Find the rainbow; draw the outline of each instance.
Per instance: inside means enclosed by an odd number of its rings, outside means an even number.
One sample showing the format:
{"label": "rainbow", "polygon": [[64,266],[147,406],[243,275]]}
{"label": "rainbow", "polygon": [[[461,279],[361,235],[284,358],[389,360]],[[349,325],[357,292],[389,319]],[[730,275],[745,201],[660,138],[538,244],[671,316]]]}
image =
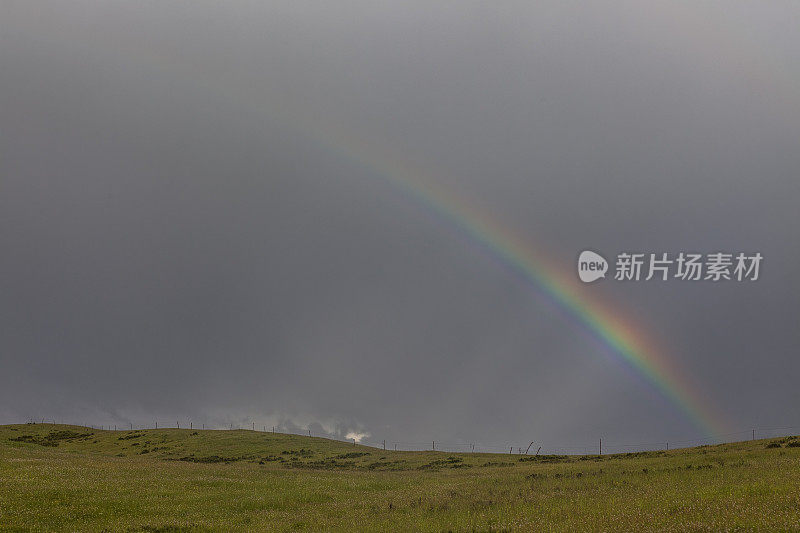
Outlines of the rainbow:
{"label": "rainbow", "polygon": [[[622,315],[619,310],[590,294],[577,283],[573,265],[566,269],[549,258],[545,252],[532,246],[530,240],[521,236],[487,212],[453,190],[442,186],[426,172],[395,156],[392,151],[379,149],[372,138],[350,134],[344,127],[327,124],[301,104],[291,105],[292,96],[282,95],[290,104],[266,109],[262,104],[265,95],[255,88],[231,91],[220,81],[212,81],[206,86],[229,103],[245,104],[246,109],[293,130],[385,179],[396,188],[447,222],[534,288],[546,295],[612,353],[616,359],[639,375],[688,418],[708,438],[725,436],[729,426],[687,374],[681,370],[663,349],[647,335],[645,327]],[[129,58],[153,69],[155,74],[179,80],[195,79],[197,73],[186,63],[171,59],[160,50],[140,50]],[[754,60],[753,65],[760,68],[762,62]]]}
{"label": "rainbow", "polygon": [[694,384],[689,376],[679,368],[659,346],[647,336],[645,327],[625,317],[617,310],[586,291],[577,280],[574,264],[566,268],[551,259],[543,252],[532,247],[529,240],[517,234],[486,211],[453,190],[446,188],[407,161],[393,158],[391,153],[364,139],[346,134],[343,127],[326,128],[318,119],[300,130],[333,152],[365,168],[373,174],[382,178],[452,226],[533,287],[547,296],[614,354],[615,358],[640,376],[689,419],[697,429],[709,439],[725,435],[730,428],[721,415],[711,408],[711,403]]}

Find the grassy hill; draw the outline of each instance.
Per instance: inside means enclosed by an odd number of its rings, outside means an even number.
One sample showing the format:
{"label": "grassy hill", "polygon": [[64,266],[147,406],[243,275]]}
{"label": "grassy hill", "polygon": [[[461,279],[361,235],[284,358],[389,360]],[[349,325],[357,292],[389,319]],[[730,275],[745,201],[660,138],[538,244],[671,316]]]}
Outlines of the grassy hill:
{"label": "grassy hill", "polygon": [[89,531],[316,530],[411,530],[440,531],[621,529],[642,530],[800,529],[800,439],[793,437],[669,451],[597,456],[532,456],[435,452],[394,452],[319,438],[248,431],[176,430],[101,431],[66,425],[31,424],[0,426],[0,531],[50,530]]}

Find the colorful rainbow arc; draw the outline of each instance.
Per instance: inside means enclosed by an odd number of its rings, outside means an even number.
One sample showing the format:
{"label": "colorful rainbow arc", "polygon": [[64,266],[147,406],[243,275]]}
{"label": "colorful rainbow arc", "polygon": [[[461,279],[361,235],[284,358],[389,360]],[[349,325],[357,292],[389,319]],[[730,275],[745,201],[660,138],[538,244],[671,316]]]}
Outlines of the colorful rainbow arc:
{"label": "colorful rainbow arc", "polygon": [[725,434],[728,428],[722,417],[710,407],[710,403],[693,385],[691,379],[677,368],[657,345],[646,337],[642,326],[622,317],[613,309],[581,288],[572,269],[566,270],[535,250],[529,242],[452,190],[443,187],[407,163],[392,158],[388,152],[379,150],[374,144],[368,146],[364,139],[345,134],[343,128],[327,129],[317,120],[315,124],[301,130],[334,152],[343,156],[385,179],[433,212],[450,223],[471,240],[479,244],[495,258],[546,295],[606,346],[613,354],[658,390],[666,399],[679,408],[707,438]]}
{"label": "colorful rainbow arc", "polygon": [[[547,259],[546,255],[533,248],[528,240],[514,234],[512,230],[449,189],[442,187],[425,173],[394,157],[391,151],[379,150],[365,138],[348,134],[345,127],[330,127],[303,105],[286,105],[268,110],[256,103],[264,99],[259,90],[245,90],[234,93],[213,81],[208,87],[227,101],[239,104],[249,102],[246,108],[302,134],[342,156],[367,168],[377,176],[381,176],[453,225],[475,242],[483,246],[491,255],[548,296],[606,346],[617,358],[642,377],[685,414],[701,432],[710,437],[726,435],[727,425],[693,383],[657,345],[646,337],[645,328],[622,316],[610,306],[582,290],[576,282],[571,269],[566,271]],[[172,60],[162,53],[152,54],[145,63],[162,75],[180,79],[195,79],[195,74],[184,63]]]}

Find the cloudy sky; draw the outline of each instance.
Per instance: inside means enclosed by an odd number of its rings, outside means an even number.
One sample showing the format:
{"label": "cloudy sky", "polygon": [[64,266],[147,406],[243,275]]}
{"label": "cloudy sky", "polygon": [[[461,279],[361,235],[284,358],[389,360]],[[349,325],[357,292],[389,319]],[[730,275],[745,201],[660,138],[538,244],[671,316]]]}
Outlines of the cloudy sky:
{"label": "cloudy sky", "polygon": [[598,282],[580,289],[628,318],[698,390],[719,431],[799,425],[800,213],[800,8],[796,3],[486,2],[49,2],[5,1],[0,14],[0,423],[44,418],[94,424],[251,424],[334,434],[363,433],[378,441],[566,445],[692,440],[704,435],[689,415],[594,337],[586,327],[432,206],[402,188],[405,178],[429,184],[480,209],[574,279],[576,256],[587,247],[613,258],[618,252],[761,252],[765,259],[756,282]]}

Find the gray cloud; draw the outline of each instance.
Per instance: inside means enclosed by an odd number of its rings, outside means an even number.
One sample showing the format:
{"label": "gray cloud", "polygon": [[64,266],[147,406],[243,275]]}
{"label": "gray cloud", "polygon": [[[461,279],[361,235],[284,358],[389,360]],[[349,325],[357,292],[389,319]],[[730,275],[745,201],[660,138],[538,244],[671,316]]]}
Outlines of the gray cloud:
{"label": "gray cloud", "polygon": [[[0,418],[8,423],[34,417],[105,423],[187,420],[327,431],[343,436],[352,430],[399,442],[594,442],[598,435],[644,442],[700,436],[688,419],[587,334],[584,328],[422,204],[414,201],[365,163],[374,145],[426,172],[432,180],[476,202],[570,270],[578,251],[761,251],[766,258],[761,280],[752,284],[602,283],[590,288],[646,329],[738,430],[797,422],[798,258],[796,243],[800,123],[796,63],[800,42],[789,22],[798,10],[792,3],[745,7],[567,3],[423,5],[256,3],[4,3],[0,11],[0,192]],[[356,158],[337,147],[339,134],[356,138]]]}

